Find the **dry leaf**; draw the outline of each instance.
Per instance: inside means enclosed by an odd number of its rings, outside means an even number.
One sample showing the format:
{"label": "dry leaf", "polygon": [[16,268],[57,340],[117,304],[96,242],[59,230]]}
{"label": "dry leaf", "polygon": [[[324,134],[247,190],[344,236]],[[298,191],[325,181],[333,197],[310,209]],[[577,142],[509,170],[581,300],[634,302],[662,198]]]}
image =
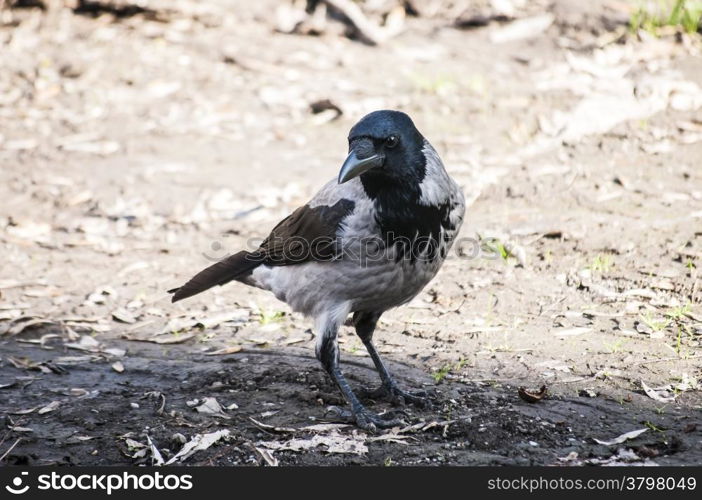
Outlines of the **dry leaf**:
{"label": "dry leaf", "polygon": [[21,432],[28,433],[33,432],[33,429],[25,427],[17,426],[13,426],[8,428],[11,430],[17,432]]}
{"label": "dry leaf", "polygon": [[269,340],[264,338],[249,338],[248,341],[256,345],[257,346],[262,347],[268,344]]}
{"label": "dry leaf", "polygon": [[641,379],[641,385],[646,395],[651,398],[657,401],[664,403],[669,403],[674,402],[676,398],[673,396],[663,396],[655,390],[650,387]]}
{"label": "dry leaf", "polygon": [[200,405],[194,408],[200,413],[207,414],[223,418],[231,418],[226,415],[223,408],[217,400],[213,397],[205,397]]}
{"label": "dry leaf", "polygon": [[230,431],[226,429],[221,430],[206,434],[200,434],[193,436],[189,442],[185,444],[181,450],[169,460],[164,465],[170,465],[176,462],[182,462],[184,461],[198,451],[205,450],[220,440],[226,438],[230,435]]}
{"label": "dry leaf", "polygon": [[72,444],[79,443],[95,439],[95,437],[93,436],[75,435],[77,436],[71,436],[71,437],[67,439],[66,443],[68,444]]}
{"label": "dry leaf", "polygon": [[281,433],[293,433],[298,430],[294,428],[284,427],[280,427],[267,424],[261,422],[257,420],[252,417],[248,417],[254,424],[262,429],[269,431]]}
{"label": "dry leaf", "polygon": [[361,455],[367,453],[368,449],[365,443],[366,434],[356,433],[350,436],[343,435],[337,432],[333,432],[328,435],[315,435],[309,439],[294,438],[287,441],[269,441],[256,443],[259,446],[274,450],[304,451],[313,450],[319,447],[323,447],[326,453],[353,454]]}
{"label": "dry leaf", "polygon": [[38,414],[43,414],[48,413],[57,409],[60,405],[60,401],[55,400],[50,403],[42,408],[38,410]]}
{"label": "dry leaf", "polygon": [[633,439],[637,437],[648,430],[647,428],[643,428],[626,433],[619,436],[611,440],[606,441],[593,438],[596,443],[607,446],[619,444],[623,443],[629,439]]}
{"label": "dry leaf", "polygon": [[68,391],[67,395],[78,397],[88,395],[89,393],[90,392],[85,389],[81,388],[72,388]]}
{"label": "dry leaf", "polygon": [[368,438],[368,442],[378,442],[376,441],[390,442],[399,444],[408,445],[409,443],[405,442],[411,437],[404,435],[400,434],[386,433],[388,434],[383,434],[379,436],[375,436]]}
{"label": "dry leaf", "polygon": [[232,346],[205,353],[205,355],[211,356],[216,355],[224,355],[236,353],[242,351],[242,347],[238,345],[234,346]]}
{"label": "dry leaf", "polygon": [[151,452],[152,458],[152,465],[159,466],[164,465],[164,460],[159,450],[154,444],[149,436],[147,434],[147,441]]}
{"label": "dry leaf", "polygon": [[100,343],[92,337],[88,335],[83,335],[77,343],[69,343],[65,344],[66,347],[79,350],[91,352],[100,352]]}
{"label": "dry leaf", "polygon": [[535,37],[541,34],[549,28],[553,23],[555,18],[551,13],[531,17],[517,20],[502,27],[494,29],[490,34],[490,41],[494,43],[499,44],[511,42]]}
{"label": "dry leaf", "polygon": [[26,329],[35,326],[43,324],[52,324],[55,322],[44,318],[30,317],[23,317],[14,320],[4,327],[4,330],[0,330],[0,336],[5,334],[11,336],[17,335],[21,333]]}
{"label": "dry leaf", "polygon": [[205,329],[212,328],[221,324],[229,322],[242,323],[248,321],[250,314],[249,310],[240,309],[230,311],[207,317],[199,317],[195,319],[188,317],[172,318],[163,329],[161,333],[163,334],[188,330],[196,327]]}
{"label": "dry leaf", "polygon": [[130,438],[125,438],[125,443],[130,451],[135,450],[142,449],[146,447],[146,445]]}
{"label": "dry leaf", "polygon": [[547,396],[547,387],[544,385],[542,385],[538,392],[532,392],[528,391],[523,387],[518,388],[518,394],[521,399],[529,403],[536,403],[540,401]]}
{"label": "dry leaf", "polygon": [[34,407],[29,409],[17,410],[8,412],[8,413],[16,415],[26,415],[32,413],[38,409],[38,407]]}
{"label": "dry leaf", "polygon": [[267,465],[275,467],[279,465],[278,461],[273,455],[270,451],[260,448],[254,446],[253,448],[261,457],[265,461]]}
{"label": "dry leaf", "polygon": [[62,365],[76,365],[86,363],[100,358],[98,356],[84,355],[82,356],[65,356],[59,357],[54,359],[55,362]]}
{"label": "dry leaf", "polygon": [[315,424],[303,427],[300,431],[313,432],[320,432],[337,431],[345,428],[352,427],[348,424],[330,423],[323,423],[321,424]]}
{"label": "dry leaf", "polygon": [[302,342],[309,340],[309,338],[303,337],[293,337],[295,338],[286,339],[283,343],[286,345],[290,345]]}
{"label": "dry leaf", "polygon": [[115,357],[122,357],[126,354],[126,350],[119,348],[106,348],[102,349],[101,353],[106,354],[108,354]]}
{"label": "dry leaf", "polygon": [[195,334],[190,334],[174,335],[159,337],[155,337],[148,340],[159,344],[173,344],[182,343],[195,337]]}
{"label": "dry leaf", "polygon": [[150,342],[160,344],[173,344],[182,343],[187,341],[195,337],[195,333],[188,333],[184,334],[178,334],[158,335],[153,337],[147,338],[134,337],[129,335],[123,335],[124,339],[132,341],[146,342]]}
{"label": "dry leaf", "polygon": [[118,309],[112,312],[112,318],[117,321],[128,324],[133,324],[137,321],[135,317],[129,312],[124,309]]}

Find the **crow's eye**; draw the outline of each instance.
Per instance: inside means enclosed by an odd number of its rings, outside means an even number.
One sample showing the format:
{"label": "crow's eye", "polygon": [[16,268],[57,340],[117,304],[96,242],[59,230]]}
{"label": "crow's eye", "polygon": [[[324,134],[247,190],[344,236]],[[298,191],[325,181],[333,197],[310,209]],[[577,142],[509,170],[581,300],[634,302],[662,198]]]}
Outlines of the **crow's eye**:
{"label": "crow's eye", "polygon": [[385,142],[386,143],[386,147],[390,148],[394,148],[399,143],[399,139],[396,135],[392,135],[388,137],[387,138]]}

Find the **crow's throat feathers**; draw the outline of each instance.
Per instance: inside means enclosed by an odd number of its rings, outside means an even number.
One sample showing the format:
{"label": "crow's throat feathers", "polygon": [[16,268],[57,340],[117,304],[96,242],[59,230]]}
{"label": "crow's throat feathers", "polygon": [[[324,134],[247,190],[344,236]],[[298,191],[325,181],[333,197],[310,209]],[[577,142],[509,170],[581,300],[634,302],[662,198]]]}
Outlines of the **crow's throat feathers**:
{"label": "crow's throat feathers", "polygon": [[399,242],[402,250],[397,257],[404,258],[411,250],[411,257],[418,253],[416,246],[402,247],[402,242],[427,242],[431,246],[426,258],[433,259],[440,246],[443,232],[456,230],[458,221],[452,220],[451,213],[460,201],[451,199],[452,193],[452,182],[448,176],[438,155],[432,146],[425,140],[420,151],[421,165],[414,165],[407,169],[408,176],[398,179],[389,179],[378,175],[360,176],[365,192],[376,207],[376,220],[383,238],[388,242]]}

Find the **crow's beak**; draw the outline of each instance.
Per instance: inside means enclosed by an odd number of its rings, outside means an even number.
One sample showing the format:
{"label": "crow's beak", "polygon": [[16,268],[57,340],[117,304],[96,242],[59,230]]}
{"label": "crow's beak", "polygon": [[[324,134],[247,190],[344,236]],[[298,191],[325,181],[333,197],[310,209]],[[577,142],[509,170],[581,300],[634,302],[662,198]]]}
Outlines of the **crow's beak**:
{"label": "crow's beak", "polygon": [[358,176],[372,168],[382,166],[384,159],[384,155],[375,153],[372,141],[368,139],[361,139],[353,146],[349,154],[341,168],[338,179],[338,183],[342,184]]}

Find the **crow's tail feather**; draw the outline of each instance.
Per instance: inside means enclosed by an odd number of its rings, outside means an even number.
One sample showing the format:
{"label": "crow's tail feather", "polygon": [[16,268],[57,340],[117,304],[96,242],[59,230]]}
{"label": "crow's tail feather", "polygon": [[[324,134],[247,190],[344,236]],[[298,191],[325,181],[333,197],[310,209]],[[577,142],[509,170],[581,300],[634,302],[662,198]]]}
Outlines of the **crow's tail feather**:
{"label": "crow's tail feather", "polygon": [[257,252],[240,251],[208,267],[197,274],[181,287],[168,290],[168,293],[172,293],[172,303],[192,296],[202,292],[214,286],[224,284],[250,272],[257,267],[263,262],[263,255]]}

